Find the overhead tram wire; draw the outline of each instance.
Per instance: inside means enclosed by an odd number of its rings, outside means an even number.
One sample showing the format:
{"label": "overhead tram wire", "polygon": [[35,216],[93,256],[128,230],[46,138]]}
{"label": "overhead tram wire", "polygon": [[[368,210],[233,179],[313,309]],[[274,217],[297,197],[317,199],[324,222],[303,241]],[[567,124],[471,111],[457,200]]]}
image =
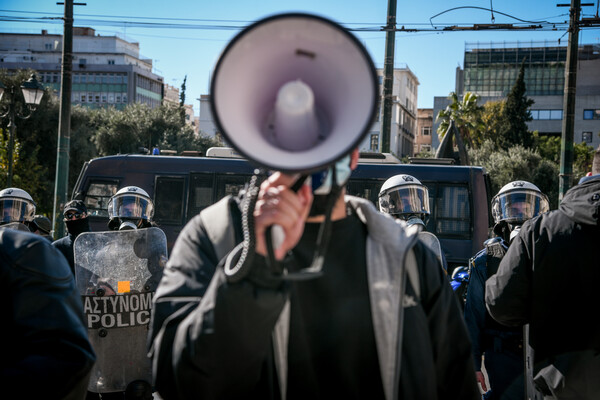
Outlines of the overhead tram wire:
{"label": "overhead tram wire", "polygon": [[[253,21],[231,20],[193,19],[187,18],[145,17],[111,16],[87,14],[81,14],[75,18],[78,25],[99,26],[108,26],[150,29],[212,30],[241,30]],[[442,32],[476,30],[499,30],[503,31],[516,30],[536,30],[540,31],[559,30],[565,30],[569,27],[567,22],[531,21],[524,20],[496,10],[493,12],[513,18],[523,24],[471,24],[467,23],[441,24],[434,26],[432,20],[440,15],[454,10],[466,8],[474,8],[489,11],[492,10],[481,7],[464,6],[450,9],[437,14],[430,18],[430,23],[409,23],[397,22],[396,26],[401,26],[394,31],[411,33],[420,32]],[[0,15],[0,21],[40,23],[62,23],[62,17],[52,17],[46,15],[61,15],[57,13],[47,13],[31,11],[0,10],[2,12],[28,14],[43,14],[43,17],[20,17]],[[364,23],[354,22],[342,24],[349,30],[356,32],[384,32],[386,28],[375,23]],[[219,24],[203,24],[151,22],[153,20],[160,21],[219,22]],[[109,19],[101,19],[79,18],[84,16],[89,17],[111,18]],[[349,25],[365,25],[361,27],[353,27]],[[424,25],[431,25],[432,28],[423,28]],[[118,20],[113,18],[125,18],[129,20]],[[131,21],[131,19],[146,20],[144,21]],[[538,25],[525,25],[537,22]]]}

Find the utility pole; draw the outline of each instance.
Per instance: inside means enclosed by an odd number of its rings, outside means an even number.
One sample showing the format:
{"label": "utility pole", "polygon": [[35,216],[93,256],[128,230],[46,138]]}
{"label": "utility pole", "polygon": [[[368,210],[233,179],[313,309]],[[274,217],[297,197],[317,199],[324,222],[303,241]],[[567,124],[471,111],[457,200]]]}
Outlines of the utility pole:
{"label": "utility pole", "polygon": [[578,52],[578,45],[579,23],[581,4],[581,0],[571,0],[570,11],[569,34],[565,72],[565,81],[563,105],[563,112],[560,165],[559,186],[559,203],[572,184],[573,171],[573,160],[574,156],[573,152],[575,109],[575,104]]}
{"label": "utility pole", "polygon": [[392,108],[393,77],[394,73],[394,59],[395,41],[396,19],[396,12],[397,4],[396,0],[388,0],[387,20],[386,31],[386,45],[384,62],[383,83],[383,113],[380,136],[381,136],[381,152],[390,153],[391,118]]}
{"label": "utility pole", "polygon": [[57,154],[53,216],[53,223],[54,237],[57,238],[64,236],[64,225],[61,217],[63,208],[68,198],[69,153],[70,147],[70,128],[72,73],[73,20],[73,5],[85,5],[85,3],[74,3],[73,0],[65,0],[64,3],[56,3],[59,4],[64,4],[64,25],[62,51],[61,80],[60,105],[59,116],[59,131],[57,145]]}

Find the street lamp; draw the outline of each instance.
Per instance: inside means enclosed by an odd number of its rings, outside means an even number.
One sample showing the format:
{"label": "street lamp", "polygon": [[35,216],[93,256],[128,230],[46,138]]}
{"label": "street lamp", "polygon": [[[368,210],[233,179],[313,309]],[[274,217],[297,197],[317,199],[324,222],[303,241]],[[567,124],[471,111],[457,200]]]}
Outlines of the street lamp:
{"label": "street lamp", "polygon": [[40,103],[44,92],[44,87],[37,80],[33,73],[29,79],[20,86],[24,100],[27,106],[27,110],[17,110],[17,99],[18,93],[13,85],[7,89],[1,81],[0,84],[0,103],[2,100],[6,91],[8,104],[4,107],[8,108],[0,117],[3,118],[9,116],[9,122],[8,126],[9,130],[8,163],[7,187],[12,187],[13,163],[13,154],[15,130],[16,129],[15,118],[28,119],[32,114]]}

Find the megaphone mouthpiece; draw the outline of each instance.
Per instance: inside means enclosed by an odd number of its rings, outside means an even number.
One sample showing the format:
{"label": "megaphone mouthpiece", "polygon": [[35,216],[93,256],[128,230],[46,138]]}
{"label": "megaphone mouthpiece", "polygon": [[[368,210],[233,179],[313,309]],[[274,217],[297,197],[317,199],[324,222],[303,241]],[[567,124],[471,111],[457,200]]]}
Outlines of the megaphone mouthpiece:
{"label": "megaphone mouthpiece", "polygon": [[313,91],[309,86],[298,79],[298,80],[287,82],[279,89],[274,109],[274,114],[269,122],[269,126],[274,144],[291,151],[301,151],[314,147],[320,137],[320,125],[317,117]]}

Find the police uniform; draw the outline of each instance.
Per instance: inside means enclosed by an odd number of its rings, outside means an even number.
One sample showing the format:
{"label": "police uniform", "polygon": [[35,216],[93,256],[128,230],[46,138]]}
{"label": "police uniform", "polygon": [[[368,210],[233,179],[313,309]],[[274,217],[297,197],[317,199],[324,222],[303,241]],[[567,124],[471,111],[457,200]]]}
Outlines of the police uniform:
{"label": "police uniform", "polygon": [[502,258],[506,253],[508,245],[501,237],[495,237],[484,242],[484,248],[470,260],[471,269],[465,307],[465,320],[471,338],[476,371],[481,371],[482,357],[484,355],[484,362],[491,389],[485,398],[498,399],[523,371],[522,329],[503,326],[494,320],[487,311],[484,300],[485,290],[485,282],[489,276],[495,274]]}

